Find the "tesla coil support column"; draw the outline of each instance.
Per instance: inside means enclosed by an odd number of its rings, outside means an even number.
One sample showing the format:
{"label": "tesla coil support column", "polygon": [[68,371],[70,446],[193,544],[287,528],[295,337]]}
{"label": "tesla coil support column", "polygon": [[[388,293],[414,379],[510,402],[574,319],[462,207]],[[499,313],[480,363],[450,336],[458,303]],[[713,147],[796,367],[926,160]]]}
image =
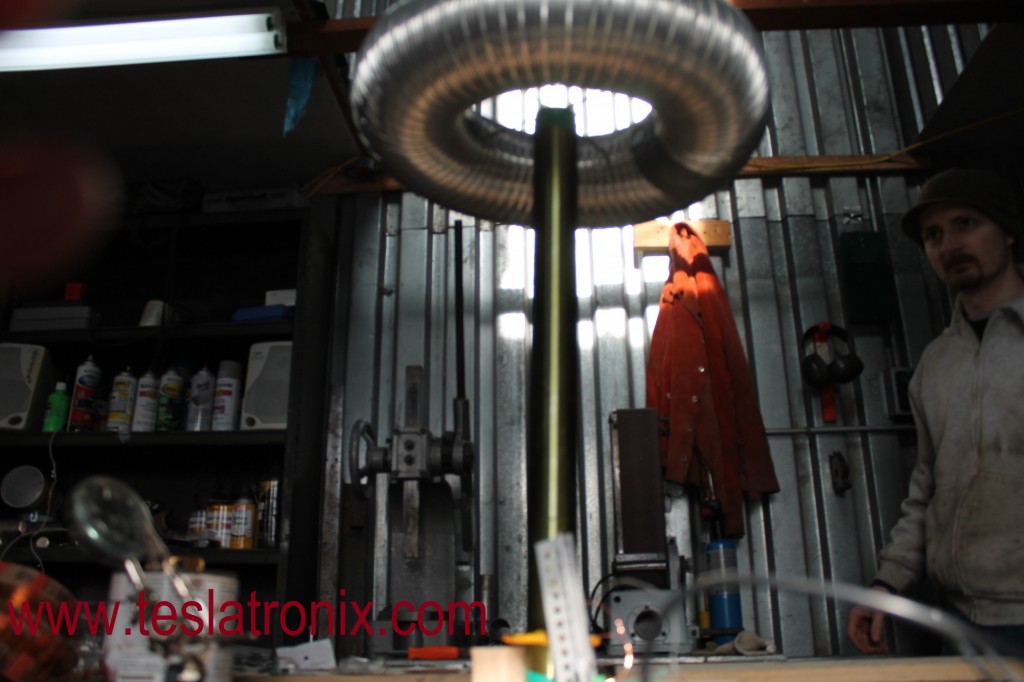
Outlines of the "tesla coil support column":
{"label": "tesla coil support column", "polygon": [[575,525],[578,367],[577,324],[578,316],[575,269],[575,234],[577,214],[576,138],[572,108],[562,109],[540,109],[534,140],[534,222],[536,239],[528,425],[528,503],[530,562],[530,629],[543,627],[543,613],[534,557],[534,543],[572,530]]}

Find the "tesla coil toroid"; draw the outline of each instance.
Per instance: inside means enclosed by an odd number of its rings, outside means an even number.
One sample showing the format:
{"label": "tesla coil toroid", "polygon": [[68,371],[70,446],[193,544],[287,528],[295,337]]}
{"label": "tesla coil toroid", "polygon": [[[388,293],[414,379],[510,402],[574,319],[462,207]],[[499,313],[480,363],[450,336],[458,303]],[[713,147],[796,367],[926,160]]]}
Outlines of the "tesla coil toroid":
{"label": "tesla coil toroid", "polygon": [[621,225],[668,214],[707,195],[733,178],[761,138],[769,106],[768,81],[760,39],[742,12],[723,0],[408,0],[393,7],[370,31],[359,52],[352,79],[352,107],[361,140],[395,177],[412,190],[455,210],[498,222],[533,224],[533,143],[531,135],[503,127],[472,110],[475,104],[510,90],[554,83],[614,91],[641,98],[654,107],[650,117],[625,129],[580,143],[578,158],[579,226]]}

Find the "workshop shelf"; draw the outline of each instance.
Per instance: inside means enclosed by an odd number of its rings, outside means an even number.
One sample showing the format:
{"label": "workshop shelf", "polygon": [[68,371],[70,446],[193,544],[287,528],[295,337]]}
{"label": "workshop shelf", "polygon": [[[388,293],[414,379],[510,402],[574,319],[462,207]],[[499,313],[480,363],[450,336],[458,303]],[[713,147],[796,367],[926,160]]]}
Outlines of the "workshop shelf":
{"label": "workshop shelf", "polygon": [[[158,377],[172,366],[193,374],[205,365],[214,373],[225,359],[241,364],[245,394],[248,362],[255,344],[286,341],[290,346],[286,380],[273,379],[286,387],[286,399],[254,430],[202,431],[106,432],[102,424],[93,432],[40,433],[39,416],[31,418],[31,428],[0,430],[0,479],[19,467],[36,467],[55,492],[47,504],[45,493],[31,508],[13,508],[0,499],[0,551],[7,560],[44,567],[76,595],[100,596],[108,590],[110,573],[119,569],[79,550],[67,533],[68,494],[78,480],[97,475],[114,477],[133,488],[147,503],[158,525],[172,537],[186,537],[198,512],[256,500],[262,490],[276,489],[276,547],[257,538],[255,549],[183,548],[185,553],[202,557],[210,570],[226,570],[238,576],[240,590],[308,602],[316,599],[324,452],[326,448],[326,367],[331,336],[332,292],[337,271],[334,216],[305,209],[181,214],[125,216],[99,250],[58,283],[26,292],[14,291],[0,302],[0,343],[44,346],[53,369],[43,395],[50,394],[56,381],[65,381],[71,394],[77,368],[88,356],[103,372],[96,399],[110,396],[111,378],[128,368],[136,378],[150,370]],[[23,535],[24,519],[37,519],[46,518],[44,546],[29,550],[33,526]],[[148,326],[151,302],[166,303],[174,315],[162,325]],[[303,641],[278,630],[271,637],[275,645]]]}

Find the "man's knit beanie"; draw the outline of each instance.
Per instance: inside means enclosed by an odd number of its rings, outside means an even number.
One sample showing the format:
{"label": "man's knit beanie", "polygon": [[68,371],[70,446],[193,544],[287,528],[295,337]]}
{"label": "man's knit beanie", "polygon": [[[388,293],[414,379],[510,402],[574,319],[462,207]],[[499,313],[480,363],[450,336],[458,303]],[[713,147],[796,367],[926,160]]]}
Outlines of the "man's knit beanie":
{"label": "man's knit beanie", "polygon": [[1003,178],[987,171],[972,169],[951,169],[933,176],[922,186],[913,206],[902,218],[902,227],[905,234],[917,244],[922,245],[920,218],[922,213],[931,206],[944,203],[966,205],[978,210],[994,221],[1008,234],[1015,237],[1017,245],[1021,244],[1022,227],[1016,199],[1010,185]]}

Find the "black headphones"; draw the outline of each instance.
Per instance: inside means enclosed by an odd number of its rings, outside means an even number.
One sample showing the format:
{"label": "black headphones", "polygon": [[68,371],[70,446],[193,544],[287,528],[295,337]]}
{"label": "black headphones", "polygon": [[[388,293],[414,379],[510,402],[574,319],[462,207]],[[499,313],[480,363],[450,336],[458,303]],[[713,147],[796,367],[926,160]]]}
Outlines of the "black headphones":
{"label": "black headphones", "polygon": [[824,334],[828,339],[839,338],[847,348],[847,352],[841,353],[835,349],[835,344],[830,343],[832,360],[828,363],[815,351],[803,357],[800,365],[803,378],[810,386],[821,389],[829,385],[851,382],[859,376],[864,368],[862,360],[849,350],[849,333],[843,328],[826,322],[822,322],[811,327],[803,333],[802,348],[817,335]]}

